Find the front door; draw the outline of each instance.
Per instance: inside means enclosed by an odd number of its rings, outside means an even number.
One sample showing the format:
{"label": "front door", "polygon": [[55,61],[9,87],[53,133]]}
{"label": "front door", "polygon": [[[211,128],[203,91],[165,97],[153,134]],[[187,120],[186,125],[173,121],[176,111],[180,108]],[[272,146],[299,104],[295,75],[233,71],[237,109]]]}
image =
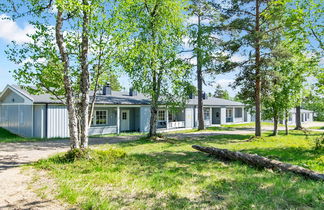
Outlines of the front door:
{"label": "front door", "polygon": [[220,108],[212,108],[212,124],[220,124],[220,112],[221,114]]}
{"label": "front door", "polygon": [[121,113],[121,131],[129,131],[130,127],[129,129],[130,126],[129,123],[130,125],[129,114],[129,110],[122,110]]}

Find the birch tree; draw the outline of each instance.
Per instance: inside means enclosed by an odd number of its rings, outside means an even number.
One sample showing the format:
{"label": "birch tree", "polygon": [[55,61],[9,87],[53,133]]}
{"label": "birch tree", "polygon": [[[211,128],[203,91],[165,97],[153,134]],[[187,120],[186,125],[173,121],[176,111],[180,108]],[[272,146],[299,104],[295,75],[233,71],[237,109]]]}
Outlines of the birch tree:
{"label": "birch tree", "polygon": [[[14,14],[20,13],[17,17],[21,16],[29,20],[36,30],[34,34],[30,35],[31,42],[21,45],[14,43],[7,51],[8,58],[19,66],[13,71],[15,80],[30,92],[34,94],[46,93],[65,104],[68,110],[69,126],[69,134],[71,142],[71,149],[88,148],[88,131],[91,121],[95,99],[101,76],[111,70],[114,41],[112,34],[114,27],[113,14],[111,4],[107,1],[98,0],[24,0],[22,4],[14,5]],[[93,89],[94,93],[90,100],[90,90]],[[12,4],[8,4],[8,9],[12,8]],[[22,12],[18,11],[22,6]]]}
{"label": "birch tree", "polygon": [[119,29],[122,35],[119,39],[125,40],[119,50],[119,62],[123,68],[128,74],[132,82],[134,88],[148,96],[151,100],[151,111],[149,137],[153,137],[157,135],[157,119],[158,107],[169,103],[176,105],[184,104],[186,98],[189,94],[189,84],[190,66],[180,59],[178,54],[185,33],[184,20],[184,1],[180,0],[122,0],[119,5]]}

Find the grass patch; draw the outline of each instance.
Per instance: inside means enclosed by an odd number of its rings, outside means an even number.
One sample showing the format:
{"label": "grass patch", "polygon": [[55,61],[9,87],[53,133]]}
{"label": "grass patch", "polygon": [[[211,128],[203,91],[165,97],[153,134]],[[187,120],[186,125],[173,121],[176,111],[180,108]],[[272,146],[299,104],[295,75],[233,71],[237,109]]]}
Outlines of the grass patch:
{"label": "grass patch", "polygon": [[100,158],[89,160],[79,159],[75,161],[57,161],[59,156],[55,156],[49,159],[40,161],[34,165],[38,168],[47,169],[58,185],[58,197],[70,203],[85,209],[200,209],[248,209],[252,208],[263,209],[324,209],[324,190],[323,183],[312,181],[296,175],[257,169],[238,162],[224,162],[192,149],[191,145],[196,144],[207,146],[211,146],[249,153],[256,153],[271,158],[305,167],[323,173],[324,169],[324,150],[318,151],[313,150],[314,144],[314,139],[321,134],[311,133],[307,140],[302,132],[292,130],[289,136],[268,137],[268,133],[261,139],[250,142],[246,141],[251,135],[226,135],[206,136],[166,142],[155,142],[142,138],[136,141],[115,144],[113,149],[110,145],[102,145],[100,150],[116,150],[127,154],[110,159],[110,153],[106,156],[97,152]]}
{"label": "grass patch", "polygon": [[0,143],[11,143],[28,142],[38,142],[43,141],[58,140],[62,140],[62,138],[51,138],[47,139],[41,138],[28,138],[22,137],[12,133],[9,131],[0,127]]}
{"label": "grass patch", "polygon": [[313,127],[306,128],[309,129],[313,129],[320,130],[324,130],[324,126],[317,126]]}
{"label": "grass patch", "polygon": [[93,138],[98,138],[107,137],[122,136],[136,136],[147,135],[147,133],[139,132],[121,132],[120,134],[114,133],[110,134],[94,135],[88,137]]}
{"label": "grass patch", "polygon": [[43,141],[43,139],[35,138],[25,138],[14,134],[7,130],[0,127],[0,142],[2,143],[19,142],[26,142],[39,141]]}

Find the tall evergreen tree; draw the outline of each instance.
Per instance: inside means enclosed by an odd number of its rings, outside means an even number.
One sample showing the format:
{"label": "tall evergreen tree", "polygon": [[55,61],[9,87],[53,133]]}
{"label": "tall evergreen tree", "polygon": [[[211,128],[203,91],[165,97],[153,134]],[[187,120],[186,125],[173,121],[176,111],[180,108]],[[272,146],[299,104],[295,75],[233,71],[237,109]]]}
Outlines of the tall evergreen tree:
{"label": "tall evergreen tree", "polygon": [[192,0],[188,9],[189,15],[191,22],[189,25],[189,42],[191,49],[186,51],[191,51],[193,56],[196,60],[197,91],[198,93],[198,129],[202,131],[205,127],[204,123],[203,104],[203,83],[205,82],[204,78],[207,73],[214,76],[221,72],[220,66],[220,61],[226,61],[224,54],[220,51],[220,47],[222,40],[218,36],[218,31],[217,26],[220,22],[219,17],[219,13],[217,8],[212,5],[214,1],[210,0]]}
{"label": "tall evergreen tree", "polygon": [[[14,71],[14,76],[18,83],[23,86],[30,92],[34,94],[46,93],[59,100],[67,106],[69,123],[69,132],[71,143],[71,148],[84,148],[88,147],[88,129],[90,125],[97,90],[90,101],[90,91],[91,87],[95,90],[98,88],[100,79],[104,72],[111,70],[113,52],[116,47],[116,43],[112,36],[112,31],[114,31],[114,25],[113,8],[110,1],[98,0],[63,0],[59,1],[45,0],[24,0],[15,2],[7,0],[8,4],[2,4],[7,12],[12,12],[16,18],[23,17],[30,21],[36,30],[34,34],[30,35],[31,42],[20,44],[14,43],[7,51],[8,59],[19,65]],[[50,24],[54,22],[54,26]]]}
{"label": "tall evergreen tree", "polygon": [[223,22],[220,28],[223,32],[223,37],[228,37],[227,47],[230,51],[240,53],[244,55],[247,58],[237,64],[242,68],[236,80],[235,85],[242,87],[241,95],[243,95],[243,99],[255,107],[255,136],[261,136],[261,94],[264,89],[261,84],[266,84],[264,73],[267,68],[267,58],[269,55],[269,49],[271,45],[273,36],[268,35],[283,27],[286,22],[284,16],[286,1],[252,0],[227,0],[222,1],[222,5],[215,3],[214,6],[220,9]]}

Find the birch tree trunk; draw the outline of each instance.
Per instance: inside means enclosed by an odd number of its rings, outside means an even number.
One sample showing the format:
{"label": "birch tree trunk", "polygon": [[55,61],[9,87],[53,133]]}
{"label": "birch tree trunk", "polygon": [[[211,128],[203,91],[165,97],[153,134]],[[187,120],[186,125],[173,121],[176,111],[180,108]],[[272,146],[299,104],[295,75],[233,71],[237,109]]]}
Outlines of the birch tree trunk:
{"label": "birch tree trunk", "polygon": [[89,106],[90,98],[89,100],[90,80],[90,76],[88,66],[88,61],[89,39],[89,33],[88,29],[89,25],[89,7],[88,0],[83,0],[82,2],[84,7],[83,10],[83,18],[82,33],[81,54],[80,58],[81,64],[81,77],[80,83],[81,97],[81,101],[80,124],[80,132],[81,148],[87,148],[88,146],[88,140],[89,118]]}
{"label": "birch tree trunk", "polygon": [[151,107],[151,111],[150,124],[149,137],[153,137],[157,135],[157,117],[158,109],[157,102],[153,101],[155,102],[152,101]]}
{"label": "birch tree trunk", "polygon": [[62,17],[63,13],[59,8],[58,10],[56,20],[55,32],[56,38],[56,42],[59,49],[60,54],[62,63],[63,63],[63,72],[64,76],[63,76],[67,109],[68,110],[69,126],[70,142],[71,149],[78,148],[80,148],[79,140],[78,135],[77,119],[76,112],[75,104],[74,100],[72,87],[69,74],[69,60],[68,56],[65,51],[64,44],[64,38],[62,33],[63,19]]}

